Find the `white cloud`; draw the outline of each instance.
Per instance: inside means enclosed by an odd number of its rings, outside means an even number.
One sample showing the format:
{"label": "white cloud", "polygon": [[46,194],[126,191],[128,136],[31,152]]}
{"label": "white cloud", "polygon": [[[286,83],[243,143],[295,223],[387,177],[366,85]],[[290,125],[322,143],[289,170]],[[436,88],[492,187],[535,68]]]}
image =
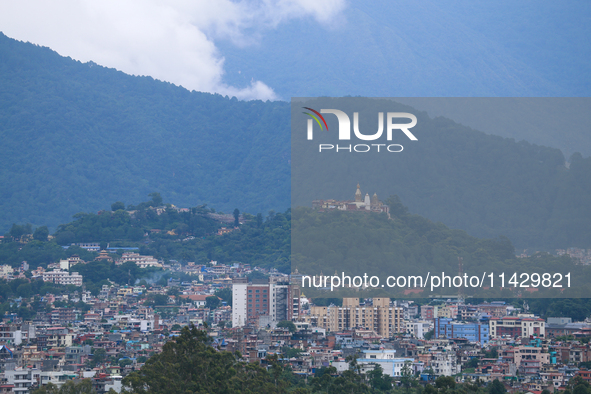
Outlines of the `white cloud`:
{"label": "white cloud", "polygon": [[84,62],[91,61],[135,75],[147,75],[182,86],[188,89],[235,96],[241,99],[277,99],[273,89],[261,81],[252,81],[250,87],[239,89],[223,84],[224,58],[215,45],[215,39],[231,39],[236,45],[248,45],[270,30],[289,19],[311,17],[322,24],[329,26],[346,6],[344,0],[261,0],[257,1],[203,0],[176,0],[172,1],[142,0],[99,0],[20,0],[16,2],[0,2],[0,30],[10,37],[49,47],[61,54]]}

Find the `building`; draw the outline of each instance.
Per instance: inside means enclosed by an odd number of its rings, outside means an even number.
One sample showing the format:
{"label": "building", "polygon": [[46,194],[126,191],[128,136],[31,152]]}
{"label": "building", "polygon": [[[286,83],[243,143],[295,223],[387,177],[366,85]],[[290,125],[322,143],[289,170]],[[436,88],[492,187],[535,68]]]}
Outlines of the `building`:
{"label": "building", "polygon": [[371,331],[383,338],[389,338],[395,333],[405,332],[406,328],[403,318],[403,308],[390,306],[390,298],[373,298],[373,305],[367,305],[361,306],[358,298],[344,298],[342,306],[337,306],[333,305],[326,307],[311,306],[311,310],[309,319],[312,324],[325,329],[331,332],[338,332],[355,329],[363,329]]}
{"label": "building", "polygon": [[424,335],[431,330],[432,323],[425,321],[414,321],[410,322],[405,323],[406,328],[406,332],[412,335],[418,339],[424,339]]}
{"label": "building", "polygon": [[490,332],[490,338],[496,338],[501,337],[506,335],[513,338],[517,337],[526,338],[533,336],[545,337],[545,322],[543,319],[527,315],[521,315],[517,317],[507,316],[500,318],[491,318],[489,322]]}
{"label": "building", "polygon": [[455,375],[461,372],[461,365],[457,362],[457,358],[455,352],[445,351],[437,351],[431,353],[431,358],[430,365],[433,371],[436,376],[450,376]]}
{"label": "building", "polygon": [[578,322],[573,323],[571,318],[557,317],[554,318],[550,317],[547,320],[545,329],[547,337],[551,338],[560,336],[577,335],[584,335],[588,336],[591,331],[591,325],[587,323],[583,322]]}
{"label": "building", "polygon": [[430,305],[423,305],[420,307],[421,319],[424,320],[431,320],[435,318],[435,310],[434,306]]}
{"label": "building", "polygon": [[543,347],[527,345],[528,346],[518,346],[513,348],[514,362],[521,374],[526,375],[536,375],[540,372],[540,368],[545,364],[549,364],[549,353],[543,352]]}
{"label": "building", "polygon": [[13,386],[12,391],[14,393],[29,393],[30,387],[38,383],[40,375],[40,370],[36,368],[17,368],[13,370],[5,370],[4,375],[5,384]]}
{"label": "building", "polygon": [[508,306],[505,302],[501,301],[492,301],[494,302],[476,305],[477,310],[483,315],[487,315],[491,317],[500,318],[507,316],[508,312]]}
{"label": "building", "polygon": [[409,370],[409,373],[413,374],[413,368],[412,366],[414,359],[396,357],[395,350],[389,349],[383,349],[381,350],[365,350],[362,358],[357,359],[357,363],[365,370],[367,366],[378,365],[382,368],[384,374],[393,377],[398,377],[402,376],[405,364]]}
{"label": "building", "polygon": [[282,278],[278,279],[272,277],[267,280],[255,280],[249,283],[247,278],[238,278],[233,280],[232,285],[233,300],[232,319],[232,327],[255,326],[259,324],[259,317],[263,316],[268,317],[264,321],[278,322],[285,320],[291,320],[299,316],[299,304],[300,292],[298,284],[291,284]]}
{"label": "building", "polygon": [[8,265],[0,265],[0,278],[6,279],[12,276],[14,272],[14,268],[12,266]]}
{"label": "building", "polygon": [[82,286],[83,280],[83,276],[75,272],[71,273],[57,269],[52,270],[54,271],[49,271],[43,272],[42,276],[43,282],[51,282],[56,284]]}
{"label": "building", "polygon": [[20,345],[22,342],[23,334],[21,330],[17,325],[13,324],[0,324],[0,345]]}
{"label": "building", "polygon": [[471,342],[477,342],[483,345],[489,343],[489,326],[485,323],[458,323],[454,322],[449,318],[437,318],[434,322],[434,328],[435,338],[446,338],[450,339],[459,338],[467,339]]}
{"label": "building", "polygon": [[95,258],[95,261],[103,261],[112,262],[113,260],[113,259],[108,253],[106,250],[101,250],[99,254],[100,255]]}
{"label": "building", "polygon": [[160,262],[152,256],[143,256],[138,253],[130,252],[124,252],[120,260],[119,261],[119,265],[130,261],[134,263],[141,268],[154,267],[162,268],[162,264],[158,263]]}
{"label": "building", "polygon": [[71,244],[75,246],[79,246],[79,247],[87,250],[93,252],[99,252],[100,250],[100,244],[98,243],[90,243],[86,242],[88,243],[81,243]]}
{"label": "building", "polygon": [[367,192],[363,198],[359,183],[354,196],[354,200],[350,201],[339,201],[331,199],[327,200],[314,200],[312,203],[314,209],[321,211],[339,210],[356,212],[381,212],[389,215],[389,207],[379,200],[376,192],[371,198]]}

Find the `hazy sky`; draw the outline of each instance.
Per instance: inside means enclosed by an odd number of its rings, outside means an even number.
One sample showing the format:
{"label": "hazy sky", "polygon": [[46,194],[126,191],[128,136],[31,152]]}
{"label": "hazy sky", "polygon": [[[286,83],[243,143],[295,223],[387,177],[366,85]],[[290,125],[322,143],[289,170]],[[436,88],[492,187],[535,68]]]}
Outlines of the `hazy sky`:
{"label": "hazy sky", "polygon": [[174,0],[170,1],[140,0],[117,1],[107,0],[21,0],[0,2],[0,31],[12,38],[49,47],[63,56],[68,56],[83,62],[92,61],[104,66],[114,68],[133,75],[147,75],[182,86],[190,90],[213,92],[245,99],[277,99],[274,90],[262,81],[252,80],[248,88],[238,89],[223,83],[224,57],[216,47],[216,40],[229,40],[235,45],[242,46],[257,45],[258,40],[266,34],[273,34],[273,30],[280,24],[296,18],[310,18],[328,29],[338,21],[346,4],[344,0],[270,0],[248,1],[210,0]]}

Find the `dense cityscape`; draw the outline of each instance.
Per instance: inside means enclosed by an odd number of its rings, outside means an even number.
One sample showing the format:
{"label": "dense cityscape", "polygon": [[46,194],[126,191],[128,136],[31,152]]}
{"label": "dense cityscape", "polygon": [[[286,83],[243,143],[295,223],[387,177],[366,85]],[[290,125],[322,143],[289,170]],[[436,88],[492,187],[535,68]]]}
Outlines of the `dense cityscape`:
{"label": "dense cityscape", "polygon": [[[296,376],[311,378],[328,369],[336,376],[350,370],[353,359],[361,376],[368,376],[377,368],[397,386],[411,379],[415,385],[435,384],[437,378],[452,376],[457,383],[474,382],[485,385],[499,379],[510,392],[536,392],[565,389],[576,376],[589,382],[591,375],[585,368],[591,364],[591,320],[575,321],[567,316],[541,318],[529,312],[528,300],[521,300],[519,304],[504,301],[474,302],[459,295],[445,299],[392,300],[388,298],[308,299],[300,287],[301,275],[296,270],[290,275],[241,263],[228,265],[212,261],[202,264],[165,261],[131,250],[101,251],[99,243],[85,242],[72,245],[93,253],[94,261],[85,261],[76,255],[31,270],[25,260],[16,269],[7,265],[0,266],[4,286],[21,283],[9,300],[11,307],[5,314],[0,328],[2,392],[28,393],[45,386],[58,388],[70,381],[91,381],[95,392],[123,392],[125,376],[140,369],[149,358],[161,352],[165,343],[179,336],[183,327],[197,327],[211,337],[214,349],[238,354],[241,361],[266,366],[274,356]],[[142,279],[133,284],[104,283],[97,294],[91,294],[76,269],[101,262],[112,262],[118,266],[131,262],[141,269],[152,268],[158,270],[149,281]],[[61,292],[33,295],[29,283],[41,282],[60,287]],[[214,237],[223,237],[240,229],[220,222],[221,226]],[[27,243],[33,237],[24,235],[18,241],[7,235],[3,242]],[[584,256],[585,251],[570,249],[556,252]],[[35,313],[23,313],[23,305],[32,306]],[[165,271],[186,279],[164,278]]]}

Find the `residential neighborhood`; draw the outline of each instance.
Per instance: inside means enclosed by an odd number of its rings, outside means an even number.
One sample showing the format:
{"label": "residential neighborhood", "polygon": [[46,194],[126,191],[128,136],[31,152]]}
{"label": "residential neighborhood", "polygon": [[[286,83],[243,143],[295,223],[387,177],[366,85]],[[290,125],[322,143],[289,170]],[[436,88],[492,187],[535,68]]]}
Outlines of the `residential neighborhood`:
{"label": "residential neighborhood", "polygon": [[[33,296],[38,312],[28,318],[19,317],[17,313],[7,313],[0,326],[0,387],[2,392],[27,393],[36,388],[51,383],[59,387],[71,380],[90,379],[96,392],[122,391],[122,378],[143,365],[149,357],[162,351],[164,344],[178,336],[184,326],[195,326],[208,332],[216,349],[239,353],[244,361],[265,365],[268,358],[275,355],[297,375],[311,377],[323,368],[332,367],[340,374],[349,369],[353,359],[364,374],[379,366],[385,375],[398,379],[411,376],[419,384],[427,384],[442,376],[453,376],[456,381],[486,383],[498,380],[511,392],[534,392],[562,390],[576,376],[591,381],[591,345],[591,320],[576,322],[566,316],[543,319],[528,312],[527,300],[519,307],[500,301],[473,303],[458,297],[452,299],[406,300],[345,298],[337,305],[324,299],[308,299],[300,288],[298,272],[288,275],[243,264],[224,265],[213,261],[206,264],[167,264],[154,262],[166,270],[192,276],[192,282],[170,279],[166,282],[125,285],[103,285],[97,295],[83,288],[81,275],[64,270],[80,264],[94,264],[75,257],[54,263],[51,270],[35,269],[30,278],[69,286],[66,293]],[[153,256],[142,256],[135,252],[125,252],[117,264],[131,261],[143,265],[154,261]],[[3,266],[1,270],[6,280],[25,277],[20,271]],[[12,297],[13,304],[31,302],[24,297]],[[98,259],[112,258],[106,251],[100,251]]]}

